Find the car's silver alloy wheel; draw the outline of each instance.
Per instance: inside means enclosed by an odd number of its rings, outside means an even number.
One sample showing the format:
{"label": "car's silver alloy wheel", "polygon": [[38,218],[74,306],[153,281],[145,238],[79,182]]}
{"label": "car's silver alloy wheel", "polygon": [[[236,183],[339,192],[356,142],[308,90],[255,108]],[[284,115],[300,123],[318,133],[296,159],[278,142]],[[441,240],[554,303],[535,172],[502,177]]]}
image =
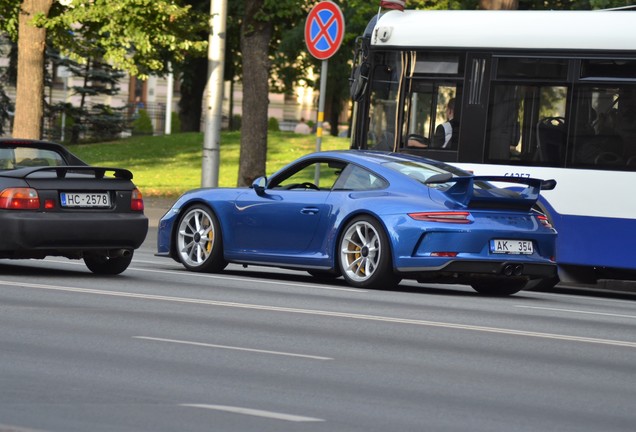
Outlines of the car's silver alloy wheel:
{"label": "car's silver alloy wheel", "polygon": [[211,255],[215,239],[215,232],[214,225],[209,214],[200,208],[194,208],[187,213],[181,220],[178,232],[178,252],[183,263],[192,267],[197,267],[203,265]]}
{"label": "car's silver alloy wheel", "polygon": [[371,278],[378,268],[382,254],[380,237],[373,225],[366,221],[358,221],[350,226],[346,231],[342,238],[340,251],[342,267],[343,272],[353,281],[362,282]]}

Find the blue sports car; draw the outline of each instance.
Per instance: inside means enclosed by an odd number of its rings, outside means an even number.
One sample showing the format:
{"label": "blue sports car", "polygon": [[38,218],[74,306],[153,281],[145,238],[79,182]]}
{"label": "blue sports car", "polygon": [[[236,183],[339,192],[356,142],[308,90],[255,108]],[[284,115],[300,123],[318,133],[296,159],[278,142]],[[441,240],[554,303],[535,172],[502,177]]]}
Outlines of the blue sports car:
{"label": "blue sports car", "polygon": [[[534,209],[540,190],[555,188],[555,182],[529,178],[477,177],[444,163],[411,155],[368,151],[348,150],[315,153],[299,158],[271,176],[256,179],[250,188],[206,188],[189,191],[182,195],[160,221],[158,233],[158,255],[173,258],[190,271],[221,272],[229,262],[306,270],[317,278],[343,277],[351,286],[365,288],[392,288],[404,278],[425,282],[470,284],[479,293],[490,295],[511,295],[524,288],[528,282],[556,277],[556,265],[554,260],[556,233],[545,216]],[[510,187],[498,187],[502,182],[510,183]]]}

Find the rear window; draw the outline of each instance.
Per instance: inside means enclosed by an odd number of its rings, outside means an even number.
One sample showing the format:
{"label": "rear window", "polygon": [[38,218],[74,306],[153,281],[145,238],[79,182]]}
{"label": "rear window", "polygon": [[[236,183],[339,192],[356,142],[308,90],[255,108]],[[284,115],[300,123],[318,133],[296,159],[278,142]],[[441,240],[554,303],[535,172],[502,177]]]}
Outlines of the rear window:
{"label": "rear window", "polygon": [[[447,173],[448,171],[434,165],[413,161],[393,161],[385,164],[386,167],[419,181],[423,183],[429,178],[435,175]],[[439,186],[437,183],[435,186]]]}
{"label": "rear window", "polygon": [[[424,184],[430,177],[440,174],[449,173],[456,177],[462,177],[471,176],[471,173],[467,172],[448,164],[435,165],[416,161],[392,161],[383,165],[414,179]],[[448,182],[446,183],[435,183],[427,184],[426,186],[445,191],[454,185],[456,182]],[[494,187],[488,183],[481,181],[474,182],[474,188],[487,190]]]}
{"label": "rear window", "polygon": [[26,167],[51,166],[65,166],[66,162],[60,154],[52,150],[27,147],[18,147],[10,148],[5,147],[0,149],[0,169],[7,170],[16,169]]}

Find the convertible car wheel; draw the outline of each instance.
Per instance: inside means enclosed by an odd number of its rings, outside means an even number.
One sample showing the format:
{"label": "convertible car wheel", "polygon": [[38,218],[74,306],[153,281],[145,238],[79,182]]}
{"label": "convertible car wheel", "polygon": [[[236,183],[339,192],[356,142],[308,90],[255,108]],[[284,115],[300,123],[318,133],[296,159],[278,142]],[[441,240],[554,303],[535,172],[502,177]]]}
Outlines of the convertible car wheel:
{"label": "convertible car wheel", "polygon": [[399,278],[392,271],[389,241],[381,225],[374,219],[363,215],[353,220],[346,226],[339,243],[339,263],[342,275],[350,285],[363,288],[391,289],[399,282]]}
{"label": "convertible car wheel", "polygon": [[103,255],[88,255],[84,256],[84,262],[89,270],[96,274],[105,275],[116,275],[121,273],[127,269],[133,258],[133,253],[131,250],[128,254],[120,256],[110,257]]}
{"label": "convertible car wheel", "polygon": [[522,290],[528,282],[524,280],[513,280],[509,281],[501,280],[494,280],[492,281],[482,281],[474,283],[471,285],[474,290],[481,294],[489,296],[508,296],[516,293]]}
{"label": "convertible car wheel", "polygon": [[223,257],[222,239],[220,225],[215,215],[207,206],[196,205],[187,209],[179,221],[177,230],[175,234],[178,258],[188,270],[200,272],[219,272],[225,268],[227,264]]}

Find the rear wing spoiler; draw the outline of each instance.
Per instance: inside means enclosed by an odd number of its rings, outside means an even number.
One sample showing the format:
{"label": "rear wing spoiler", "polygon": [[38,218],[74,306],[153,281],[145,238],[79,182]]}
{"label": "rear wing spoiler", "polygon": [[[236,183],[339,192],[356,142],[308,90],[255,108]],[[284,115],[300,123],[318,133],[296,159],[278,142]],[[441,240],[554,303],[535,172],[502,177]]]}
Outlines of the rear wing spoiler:
{"label": "rear wing spoiler", "polygon": [[[556,180],[545,180],[533,178],[529,178],[502,176],[470,176],[454,177],[449,173],[435,175],[426,180],[425,184],[455,183],[443,193],[455,201],[469,208],[504,208],[527,209],[532,208],[538,199],[541,190],[553,190],[556,186]],[[475,182],[487,182],[492,188],[481,188],[475,189]],[[491,183],[509,183],[512,187],[497,187]],[[522,189],[513,185],[525,185],[526,187]]]}
{"label": "rear wing spoiler", "polygon": [[14,170],[1,172],[0,176],[14,178],[26,178],[37,172],[55,172],[58,179],[59,178],[65,178],[68,173],[92,174],[95,179],[103,179],[106,175],[107,172],[111,172],[114,178],[126,180],[132,180],[133,176],[132,172],[126,169],[107,167],[81,166],[42,166],[38,167],[31,167],[19,168]]}

